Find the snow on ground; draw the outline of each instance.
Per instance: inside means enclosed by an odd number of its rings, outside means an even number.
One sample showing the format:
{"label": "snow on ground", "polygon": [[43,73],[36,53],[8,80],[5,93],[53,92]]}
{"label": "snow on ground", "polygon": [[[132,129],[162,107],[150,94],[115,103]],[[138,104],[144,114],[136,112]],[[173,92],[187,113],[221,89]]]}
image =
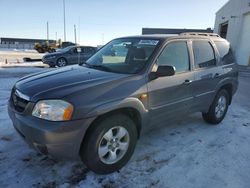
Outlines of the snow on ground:
{"label": "snow on ground", "polygon": [[[0,63],[4,64],[5,64],[6,59],[8,63],[14,63],[23,62],[23,58],[28,57],[34,59],[42,59],[42,58],[44,54],[41,54],[33,50],[6,50],[0,49]],[[1,64],[0,65],[1,67]]]}
{"label": "snow on ground", "polygon": [[24,62],[23,59],[27,57],[33,59],[42,59],[42,58],[44,54],[40,54],[34,50],[16,50],[18,49],[10,50],[6,50],[0,49],[0,68],[19,67],[49,67],[41,62],[43,61],[31,62]]}
{"label": "snow on ground", "polygon": [[249,187],[250,183],[250,150],[249,146],[250,140],[250,118],[249,114],[250,104],[249,96],[250,96],[249,84],[250,80],[250,74],[244,74],[240,79],[240,87],[237,94],[234,99],[225,120],[219,126],[212,126],[204,123],[199,113],[193,115],[184,119],[180,122],[156,129],[142,136],[138,142],[134,155],[127,165],[119,172],[108,175],[97,175],[85,168],[81,162],[62,161],[58,162],[36,153],[36,152],[28,147],[15,131],[7,114],[7,101],[9,97],[12,86],[20,77],[30,73],[45,70],[40,68],[18,68],[6,69],[0,68],[0,180],[0,187],[112,187],[183,187],[187,188],[200,187],[204,188],[208,187],[219,188],[223,187],[242,188]]}
{"label": "snow on ground", "polygon": [[13,48],[15,49],[5,48],[0,48],[0,51],[3,51],[14,52],[12,51],[17,52],[31,52],[36,53],[38,52],[34,49],[19,49]]}
{"label": "snow on ground", "polygon": [[39,62],[22,62],[16,63],[18,62],[12,62],[7,64],[4,62],[0,62],[0,68],[9,68],[24,67],[47,67],[49,66],[45,64],[44,65],[42,61],[37,61]]}

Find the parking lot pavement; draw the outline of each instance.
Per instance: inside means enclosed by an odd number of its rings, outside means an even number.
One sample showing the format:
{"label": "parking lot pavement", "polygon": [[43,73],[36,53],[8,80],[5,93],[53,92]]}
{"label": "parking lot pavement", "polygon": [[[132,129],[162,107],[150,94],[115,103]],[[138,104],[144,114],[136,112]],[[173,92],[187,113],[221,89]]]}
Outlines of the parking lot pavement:
{"label": "parking lot pavement", "polygon": [[11,122],[7,115],[7,102],[10,92],[12,86],[20,77],[30,73],[41,71],[47,69],[35,68],[20,68],[16,69],[0,69],[0,181],[0,187],[70,187],[74,186],[83,187],[173,187],[204,187],[219,187],[245,188],[250,186],[250,151],[249,147],[250,139],[250,118],[249,114],[250,106],[250,102],[249,98],[250,94],[249,86],[250,80],[250,74],[240,74],[240,82],[238,91],[233,100],[225,120],[219,126],[212,126],[203,122],[199,113],[193,115],[175,124],[168,124],[164,127],[158,128],[142,136],[137,145],[134,155],[128,164],[119,172],[104,176],[95,174],[87,170],[81,162],[58,162],[38,154],[27,146],[17,134],[12,126]]}

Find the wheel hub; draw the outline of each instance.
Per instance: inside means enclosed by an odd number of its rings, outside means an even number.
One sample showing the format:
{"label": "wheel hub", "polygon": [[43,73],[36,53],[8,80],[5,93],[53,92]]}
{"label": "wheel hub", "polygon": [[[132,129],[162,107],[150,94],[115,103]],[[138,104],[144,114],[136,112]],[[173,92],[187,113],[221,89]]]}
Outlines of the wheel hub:
{"label": "wheel hub", "polygon": [[117,162],[126,154],[129,144],[129,134],[127,130],[123,127],[120,126],[109,129],[105,134],[104,134],[99,145],[98,152],[99,157],[102,162],[106,164],[113,164]]}
{"label": "wheel hub", "polygon": [[218,100],[217,104],[215,108],[215,114],[217,118],[221,118],[224,114],[226,107],[226,100],[225,96],[220,96],[220,98]]}

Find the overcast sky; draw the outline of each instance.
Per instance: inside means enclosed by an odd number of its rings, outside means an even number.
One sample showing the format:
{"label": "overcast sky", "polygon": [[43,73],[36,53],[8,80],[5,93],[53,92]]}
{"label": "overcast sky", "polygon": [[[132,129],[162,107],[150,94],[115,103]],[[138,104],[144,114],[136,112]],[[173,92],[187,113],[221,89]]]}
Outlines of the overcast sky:
{"label": "overcast sky", "polygon": [[[124,36],[141,34],[142,27],[177,28],[182,28],[205,29],[209,27],[214,27],[215,14],[219,8],[225,4],[228,0],[211,0],[207,1],[201,0],[116,0],[65,0],[66,4],[66,25],[67,41],[74,41],[74,25],[76,23],[78,33],[80,22],[80,43],[84,45],[95,45],[105,43],[114,38]],[[50,38],[55,40],[57,32],[57,38],[63,39],[63,0],[0,0],[0,37],[36,38],[47,38],[46,22],[49,21],[49,30]],[[76,36],[79,37],[79,33]]]}

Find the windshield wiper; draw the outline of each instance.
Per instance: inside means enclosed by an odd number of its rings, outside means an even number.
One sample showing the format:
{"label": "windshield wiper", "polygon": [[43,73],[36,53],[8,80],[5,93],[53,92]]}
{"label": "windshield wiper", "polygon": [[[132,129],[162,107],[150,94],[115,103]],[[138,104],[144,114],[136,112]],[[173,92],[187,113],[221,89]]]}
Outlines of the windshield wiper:
{"label": "windshield wiper", "polygon": [[94,68],[95,69],[102,70],[110,72],[114,72],[108,67],[103,65],[96,65],[90,64],[85,61],[82,62],[78,64],[81,65],[85,65],[89,68]]}
{"label": "windshield wiper", "polygon": [[112,72],[112,71],[109,67],[102,65],[95,65],[87,64],[86,62],[87,66],[89,66],[91,68],[102,70],[110,72]]}

